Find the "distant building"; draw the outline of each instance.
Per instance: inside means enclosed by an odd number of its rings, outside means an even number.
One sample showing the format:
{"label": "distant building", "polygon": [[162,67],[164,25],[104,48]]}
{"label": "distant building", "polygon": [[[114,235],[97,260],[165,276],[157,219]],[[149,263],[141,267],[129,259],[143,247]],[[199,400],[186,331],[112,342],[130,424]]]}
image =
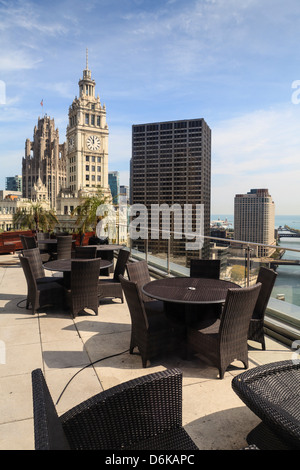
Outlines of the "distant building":
{"label": "distant building", "polygon": [[16,191],[21,192],[22,190],[22,177],[21,175],[17,175],[13,177],[6,177],[6,182],[5,189],[11,191]]}
{"label": "distant building", "polygon": [[105,192],[110,194],[108,182],[108,138],[109,132],[106,120],[106,106],[101,104],[99,96],[95,94],[95,88],[96,84],[88,67],[88,55],[86,58],[86,67],[83,71],[83,76],[79,81],[79,97],[75,97],[69,109],[69,123],[66,131],[67,141],[68,174],[67,178],[68,182],[68,187],[75,196],[83,192],[87,194],[95,193],[100,188]]}
{"label": "distant building", "polygon": [[[211,183],[211,130],[203,118],[197,119],[141,124],[132,126],[132,152],[130,182],[130,204],[142,204],[147,207],[150,225],[152,204],[166,204],[171,208],[173,204],[180,205],[183,211],[185,205],[190,204],[194,206],[204,204],[204,231],[201,235],[210,236],[210,205]],[[195,257],[200,255],[204,258],[209,257],[209,243],[206,238],[201,252],[186,252],[186,239],[180,239],[172,240],[171,252],[177,257]],[[166,240],[154,240],[149,238],[148,250],[154,253],[166,253]],[[191,214],[191,227],[195,231],[195,214]],[[171,222],[171,232],[175,229]]]}
{"label": "distant building", "polygon": [[46,198],[49,202],[51,208],[56,209],[56,199],[61,189],[66,186],[67,167],[66,152],[66,143],[59,144],[59,131],[55,127],[55,121],[45,114],[44,118],[38,118],[38,125],[34,127],[33,141],[27,139],[25,145],[25,156],[22,160],[22,192],[24,198],[35,201]]}
{"label": "distant building", "polygon": [[113,204],[119,204],[120,185],[119,180],[119,172],[117,171],[111,171],[109,172],[108,173],[108,181],[112,197],[112,200]]}
{"label": "distant building", "polygon": [[124,197],[129,203],[129,196],[130,198],[129,190],[129,186],[121,185],[120,186],[120,196]]}
{"label": "distant building", "polygon": [[[275,206],[271,196],[268,191],[268,189],[252,189],[246,194],[236,194],[234,202],[234,238],[238,240],[269,245],[275,245]],[[274,250],[271,248],[257,247],[257,256],[269,256]]]}

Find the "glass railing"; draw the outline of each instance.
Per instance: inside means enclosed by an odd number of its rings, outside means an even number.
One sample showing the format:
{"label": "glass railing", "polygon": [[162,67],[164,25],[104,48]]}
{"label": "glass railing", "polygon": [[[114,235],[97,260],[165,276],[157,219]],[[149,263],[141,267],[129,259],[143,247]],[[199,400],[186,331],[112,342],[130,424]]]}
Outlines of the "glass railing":
{"label": "glass railing", "polygon": [[275,337],[290,344],[296,340],[300,340],[300,249],[294,247],[283,238],[277,245],[267,245],[230,239],[202,236],[202,249],[185,250],[185,240],[178,240],[174,232],[169,232],[169,238],[155,240],[149,239],[143,240],[139,239],[131,240],[124,226],[117,228],[117,241],[127,246],[131,253],[131,258],[137,260],[146,259],[150,271],[155,276],[189,276],[189,263],[191,258],[221,259],[221,279],[230,280],[243,287],[255,284],[260,266],[269,267],[276,270],[278,274],[268,306],[266,318],[266,330]]}

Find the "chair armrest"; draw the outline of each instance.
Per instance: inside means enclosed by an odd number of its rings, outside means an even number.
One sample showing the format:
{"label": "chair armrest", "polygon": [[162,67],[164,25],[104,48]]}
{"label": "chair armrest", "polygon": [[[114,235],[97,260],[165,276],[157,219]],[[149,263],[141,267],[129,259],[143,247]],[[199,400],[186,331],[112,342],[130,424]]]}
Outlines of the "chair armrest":
{"label": "chair armrest", "polygon": [[72,448],[107,449],[117,449],[128,448],[136,443],[169,430],[182,428],[182,372],[176,368],[141,377],[119,385],[98,394],[60,416],[64,431]]}

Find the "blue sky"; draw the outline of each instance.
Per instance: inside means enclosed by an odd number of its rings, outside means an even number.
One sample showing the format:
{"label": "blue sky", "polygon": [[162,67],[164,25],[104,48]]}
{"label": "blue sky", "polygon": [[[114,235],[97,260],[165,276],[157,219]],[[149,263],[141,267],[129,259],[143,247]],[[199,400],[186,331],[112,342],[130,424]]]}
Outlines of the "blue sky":
{"label": "blue sky", "polygon": [[[252,188],[268,188],[276,205],[276,214],[299,214],[300,150],[300,65],[299,41],[300,37],[300,0],[152,0],[57,0],[47,1],[19,0],[0,0],[0,189],[4,189],[5,177],[21,173],[21,164],[26,138],[32,139],[34,127],[45,112],[54,119],[59,131],[61,144],[65,139],[69,105],[78,93],[78,81],[85,66],[86,47],[89,52],[89,64],[101,102],[106,104],[109,132],[109,170],[119,170],[122,184],[128,184],[129,164],[131,153],[131,128],[133,124],[181,119],[204,118],[212,130],[212,185],[211,212],[215,214],[232,214],[235,193],[247,193]],[[44,106],[39,105],[43,98]]]}

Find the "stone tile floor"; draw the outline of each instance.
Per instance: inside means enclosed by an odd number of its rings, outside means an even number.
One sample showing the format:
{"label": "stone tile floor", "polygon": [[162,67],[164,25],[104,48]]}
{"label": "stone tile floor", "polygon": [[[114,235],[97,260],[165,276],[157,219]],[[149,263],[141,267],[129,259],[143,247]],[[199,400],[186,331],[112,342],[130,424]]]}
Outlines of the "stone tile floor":
{"label": "stone tile floor", "polygon": [[[37,367],[43,370],[51,393],[59,414],[97,393],[133,378],[168,368],[177,367],[183,371],[183,425],[201,450],[233,450],[243,448],[246,444],[246,435],[260,420],[244,405],[232,390],[231,383],[232,378],[244,370],[239,362],[234,363],[226,373],[224,379],[220,380],[216,369],[208,366],[196,358],[191,361],[185,361],[176,355],[161,357],[149,364],[147,368],[143,368],[139,354],[130,355],[128,351],[131,326],[129,311],[125,302],[105,300],[100,303],[98,316],[88,312],[74,319],[66,312],[48,308],[33,316],[30,310],[25,310],[26,281],[16,255],[1,255],[0,261],[0,450],[34,450],[33,419],[31,383],[31,371]],[[271,338],[267,338],[267,351],[262,351],[259,345],[253,343],[249,344],[250,368],[265,363],[291,359],[293,351]],[[88,364],[99,360],[93,366],[83,368]]]}

